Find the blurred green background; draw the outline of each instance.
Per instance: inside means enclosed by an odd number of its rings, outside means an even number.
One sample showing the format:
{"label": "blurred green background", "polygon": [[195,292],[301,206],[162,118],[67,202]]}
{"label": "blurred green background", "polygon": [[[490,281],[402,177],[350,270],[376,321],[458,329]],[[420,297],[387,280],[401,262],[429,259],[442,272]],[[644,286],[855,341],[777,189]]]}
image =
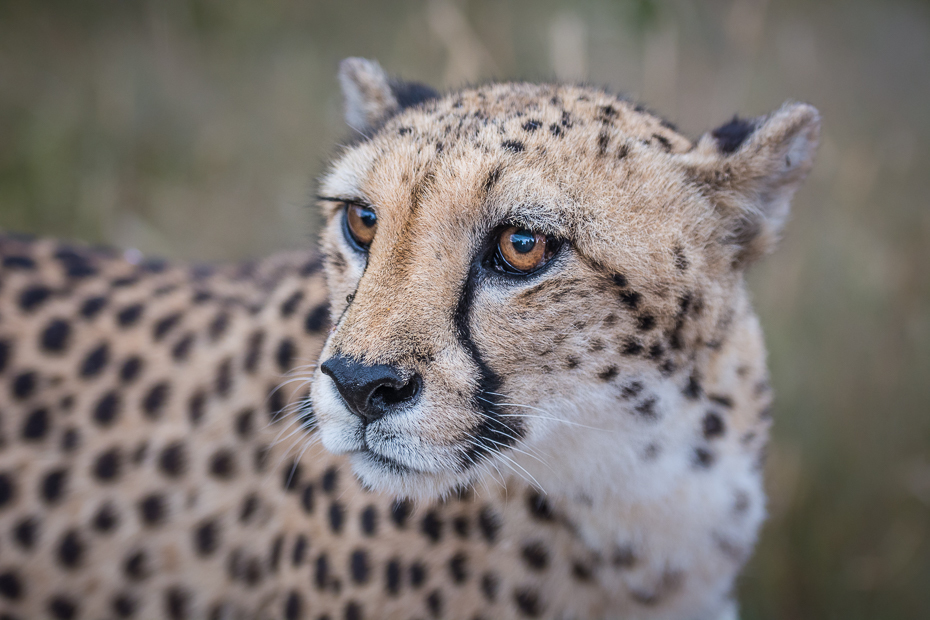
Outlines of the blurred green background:
{"label": "blurred green background", "polygon": [[814,172],[799,194],[781,251],[754,270],[751,281],[769,343],[776,399],[774,440],[767,472],[772,514],[739,589],[745,619],[837,618],[930,618],[930,156],[930,3],[904,0],[852,0],[843,2],[747,1],[478,0],[295,2],[283,0],[0,2],[0,227],[117,245],[177,259],[226,260],[314,244],[319,220],[310,207],[314,179],[346,132],[335,75],[338,60],[351,54],[376,58],[393,73],[446,88],[492,78],[589,80],[629,94],[671,119],[693,137],[739,113],[764,114],[790,98],[813,102],[824,115],[824,137]]}

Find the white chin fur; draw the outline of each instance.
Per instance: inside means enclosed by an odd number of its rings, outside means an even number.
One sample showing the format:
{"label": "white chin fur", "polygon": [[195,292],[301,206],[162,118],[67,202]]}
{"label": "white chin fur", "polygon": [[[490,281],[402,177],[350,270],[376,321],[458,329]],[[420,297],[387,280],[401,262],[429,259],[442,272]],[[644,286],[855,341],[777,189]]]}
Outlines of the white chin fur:
{"label": "white chin fur", "polygon": [[473,473],[465,472],[457,474],[451,473],[426,473],[412,472],[398,473],[392,472],[363,453],[356,453],[351,458],[354,472],[365,485],[373,490],[413,499],[432,499],[449,494],[455,488],[469,484],[472,480]]}

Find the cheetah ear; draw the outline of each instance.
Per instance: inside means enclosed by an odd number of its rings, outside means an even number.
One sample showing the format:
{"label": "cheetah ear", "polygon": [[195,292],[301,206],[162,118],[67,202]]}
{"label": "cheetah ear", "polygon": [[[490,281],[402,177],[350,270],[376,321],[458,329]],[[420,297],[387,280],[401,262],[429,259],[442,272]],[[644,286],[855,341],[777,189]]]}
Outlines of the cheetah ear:
{"label": "cheetah ear", "polygon": [[722,241],[734,249],[733,265],[742,266],[769,252],[774,246],[788,216],[791,199],[811,169],[820,134],[820,115],[814,107],[804,103],[787,103],[770,115],[749,120],[734,119],[728,123],[702,136],[692,151],[684,156],[689,175],[698,182],[712,199],[722,219]]}
{"label": "cheetah ear", "polygon": [[346,58],[340,63],[339,78],[345,102],[345,118],[348,126],[369,137],[386,121],[395,114],[402,110],[438,96],[435,90],[418,83],[391,80],[376,61],[359,58]]}

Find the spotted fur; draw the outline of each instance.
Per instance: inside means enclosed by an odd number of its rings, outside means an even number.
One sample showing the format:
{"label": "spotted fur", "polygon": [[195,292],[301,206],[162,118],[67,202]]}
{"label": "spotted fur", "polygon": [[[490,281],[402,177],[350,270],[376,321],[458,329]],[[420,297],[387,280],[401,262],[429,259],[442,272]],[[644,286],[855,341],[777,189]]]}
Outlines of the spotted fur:
{"label": "spotted fur", "polygon": [[[321,183],[327,297],[319,260],[309,253],[284,254],[252,264],[210,269],[141,261],[134,256],[13,236],[0,241],[0,618],[733,618],[732,582],[751,551],[765,511],[761,475],[771,402],[760,330],[745,293],[743,269],[773,246],[792,194],[810,167],[820,121],[814,108],[796,103],[752,122],[736,121],[693,142],[641,108],[597,89],[557,85],[495,84],[445,94],[392,81],[372,62],[350,58],[341,69],[349,122],[362,136],[340,154]],[[363,426],[315,364],[337,355],[369,364],[389,364],[422,377],[423,391],[415,405]],[[527,277],[503,276],[484,261],[501,224],[517,224],[564,240],[558,254],[544,269]],[[367,254],[351,246],[343,230],[344,201],[363,201],[378,213],[378,231]]]}

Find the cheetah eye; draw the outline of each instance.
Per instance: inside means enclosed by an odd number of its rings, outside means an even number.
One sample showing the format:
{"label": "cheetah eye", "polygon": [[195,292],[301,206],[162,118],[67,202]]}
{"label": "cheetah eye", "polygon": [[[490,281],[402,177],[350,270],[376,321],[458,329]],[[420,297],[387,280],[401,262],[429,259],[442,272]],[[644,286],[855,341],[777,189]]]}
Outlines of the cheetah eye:
{"label": "cheetah eye", "polygon": [[347,236],[359,250],[366,251],[371,243],[377,231],[377,215],[371,207],[364,205],[352,203],[347,203],[345,214],[345,229]]}
{"label": "cheetah eye", "polygon": [[515,226],[510,226],[503,229],[498,238],[493,264],[497,270],[510,274],[525,275],[536,271],[549,262],[559,248],[559,241],[537,232]]}

